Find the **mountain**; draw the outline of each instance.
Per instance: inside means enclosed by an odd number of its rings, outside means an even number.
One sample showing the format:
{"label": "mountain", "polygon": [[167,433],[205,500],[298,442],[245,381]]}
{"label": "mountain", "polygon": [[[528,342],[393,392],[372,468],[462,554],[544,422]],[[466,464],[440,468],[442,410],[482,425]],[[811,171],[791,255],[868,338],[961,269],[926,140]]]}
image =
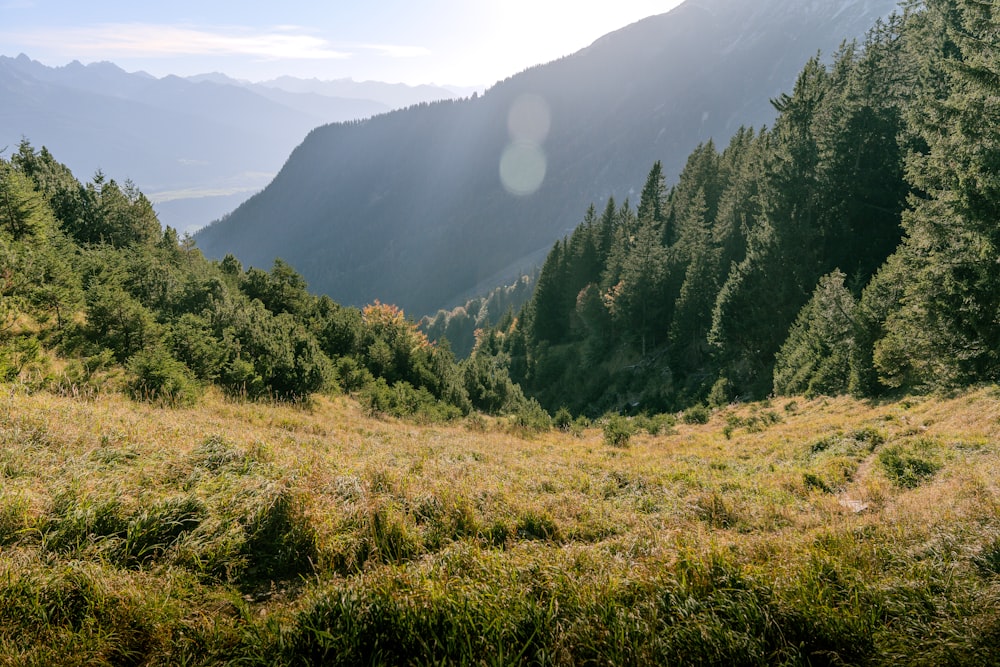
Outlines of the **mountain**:
{"label": "mountain", "polygon": [[[75,61],[63,67],[48,67],[22,54],[16,58],[0,57],[0,147],[14,148],[24,136],[37,146],[50,146],[76,173],[91,174],[97,169],[134,181],[150,196],[163,222],[182,230],[201,226],[231,210],[252,193],[267,184],[303,137],[319,124],[363,118],[388,111],[396,104],[354,96],[338,97],[312,92],[296,92],[235,80],[218,73],[187,78],[172,76],[157,78],[143,72],[129,73],[108,61],[86,65]],[[391,86],[395,101],[405,105],[425,101],[430,94],[454,96],[444,89]],[[359,84],[358,92],[378,88]]]}
{"label": "mountain", "polygon": [[[246,263],[266,267],[278,256],[300,269],[314,289],[356,306],[377,299],[394,303],[417,315],[456,305],[476,290],[485,291],[540,263],[551,244],[575,227],[587,202],[632,196],[654,160],[662,160],[668,180],[674,178],[694,146],[711,138],[722,144],[743,124],[759,126],[775,118],[770,99],[790,89],[802,64],[819,51],[831,55],[844,38],[862,36],[878,17],[892,12],[896,0],[761,0],[689,0],[669,13],[648,18],[604,37],[574,55],[526,71],[495,85],[482,96],[406,109],[357,123],[328,125],[314,130],[291,156],[273,183],[230,215],[196,234],[198,245],[212,257],[233,253]],[[530,182],[501,184],[501,160],[512,141],[507,121],[514,105],[522,116],[538,115],[540,131],[550,128],[539,147],[524,146],[509,154],[503,168],[515,179],[545,173],[539,189],[528,194]],[[516,166],[519,153],[529,166]]]}
{"label": "mountain", "polygon": [[266,89],[279,90],[299,94],[311,94],[344,99],[359,99],[376,101],[388,108],[401,108],[424,102],[431,102],[456,97],[456,90],[444,87],[429,85],[412,86],[373,81],[356,82],[350,79],[324,80],[314,79],[304,79],[288,76],[258,83],[257,89]]}

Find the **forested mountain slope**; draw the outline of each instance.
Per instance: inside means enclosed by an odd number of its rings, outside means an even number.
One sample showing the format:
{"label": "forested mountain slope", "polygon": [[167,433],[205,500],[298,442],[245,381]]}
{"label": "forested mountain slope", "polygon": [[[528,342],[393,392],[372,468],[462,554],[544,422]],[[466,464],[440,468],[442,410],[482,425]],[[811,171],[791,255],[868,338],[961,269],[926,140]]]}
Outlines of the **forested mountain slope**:
{"label": "forested mountain slope", "polygon": [[792,91],[773,100],[779,115],[772,129],[740,131],[722,151],[709,141],[692,153],[677,183],[668,190],[660,163],[653,165],[636,207],[610,200],[599,210],[592,206],[575,232],[555,245],[542,268],[532,300],[509,328],[490,334],[491,347],[509,356],[512,376],[547,407],[599,413],[624,408],[656,412],[707,400],[716,404],[779,392],[871,395],[996,381],[999,374],[1000,272],[997,267],[1000,190],[997,185],[1000,68],[995,40],[1000,19],[988,2],[932,0],[904,16],[876,25],[864,43],[844,46],[830,66],[813,59],[804,66]]}
{"label": "forested mountain slope", "polygon": [[[520,73],[473,99],[424,105],[353,123],[319,127],[297,148],[273,183],[226,218],[197,233],[197,243],[211,257],[231,252],[250,265],[267,266],[278,256],[300,269],[313,288],[349,304],[361,304],[378,297],[419,315],[462,302],[478,285],[490,289],[539,261],[539,252],[577,225],[581,201],[628,197],[654,160],[662,160],[667,179],[676,178],[685,157],[698,143],[713,137],[723,143],[741,124],[768,124],[775,115],[767,100],[790,87],[801,64],[818,50],[831,55],[843,38],[858,36],[896,5],[893,0],[849,0],[803,3],[778,0],[750,3],[739,0],[690,0],[669,13],[652,17],[609,35],[570,57]],[[520,139],[535,139],[544,157],[544,178],[534,192],[531,169],[539,166],[538,154],[528,147],[527,164],[506,163],[507,174],[524,180],[505,190],[500,165],[506,149]],[[538,123],[522,131],[507,127],[514,107]]]}
{"label": "forested mountain slope", "polygon": [[376,302],[359,311],[309,293],[303,278],[284,262],[276,261],[270,271],[243,267],[231,255],[218,262],[207,261],[188,238],[181,241],[173,228],[162,229],[149,200],[134,185],[99,176],[82,183],[46,149],[36,150],[25,139],[9,161],[0,157],[0,382],[15,382],[33,391],[46,390],[75,396],[122,390],[141,400],[173,405],[193,404],[205,389],[214,385],[233,399],[303,402],[315,393],[355,392],[373,414],[420,415],[428,419],[452,418],[479,409],[494,412],[536,411],[545,422],[548,418],[511,383],[505,368],[470,362],[459,365],[446,347],[431,345],[398,308]]}

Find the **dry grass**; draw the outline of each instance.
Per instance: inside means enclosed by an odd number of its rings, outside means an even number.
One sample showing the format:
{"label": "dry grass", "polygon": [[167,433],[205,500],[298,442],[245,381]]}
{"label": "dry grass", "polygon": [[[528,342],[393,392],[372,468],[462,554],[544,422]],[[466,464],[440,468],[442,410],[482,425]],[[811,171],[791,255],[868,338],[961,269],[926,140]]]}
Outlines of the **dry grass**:
{"label": "dry grass", "polygon": [[237,403],[209,393],[196,408],[160,409],[115,396],[82,401],[6,388],[0,405],[0,662],[44,664],[59,654],[83,663],[337,662],[436,661],[573,663],[675,661],[710,663],[986,662],[1000,630],[1000,398],[994,387],[950,398],[875,405],[838,397],[736,406],[717,411],[705,425],[681,424],[658,436],[637,432],[626,447],[609,447],[597,425],[578,436],[552,431],[523,438],[498,419],[429,426],[366,418],[353,400],[319,397],[306,407]]}

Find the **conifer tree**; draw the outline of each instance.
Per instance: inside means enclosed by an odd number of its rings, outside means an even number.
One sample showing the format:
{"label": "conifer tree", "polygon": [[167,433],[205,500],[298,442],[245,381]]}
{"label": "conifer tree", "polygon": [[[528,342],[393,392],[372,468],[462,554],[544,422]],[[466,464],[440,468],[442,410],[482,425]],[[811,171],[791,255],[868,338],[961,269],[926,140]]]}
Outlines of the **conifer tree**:
{"label": "conifer tree", "polygon": [[838,270],[821,278],[813,296],[800,313],[790,330],[788,337],[777,354],[774,371],[774,392],[781,394],[843,394],[849,389],[851,363],[856,345],[855,339],[858,329],[855,300],[845,286],[845,274]]}
{"label": "conifer tree", "polygon": [[942,386],[1000,377],[1000,268],[996,259],[1000,251],[1000,134],[1000,51],[997,47],[1000,30],[1000,12],[995,3],[973,0],[929,0],[918,25],[929,47],[923,55],[927,79],[939,78],[944,86],[924,85],[920,109],[911,117],[928,149],[911,154],[907,169],[916,191],[903,221],[907,236],[900,251],[908,280],[898,309],[888,316],[885,335],[876,344],[875,361],[883,380],[892,386]]}

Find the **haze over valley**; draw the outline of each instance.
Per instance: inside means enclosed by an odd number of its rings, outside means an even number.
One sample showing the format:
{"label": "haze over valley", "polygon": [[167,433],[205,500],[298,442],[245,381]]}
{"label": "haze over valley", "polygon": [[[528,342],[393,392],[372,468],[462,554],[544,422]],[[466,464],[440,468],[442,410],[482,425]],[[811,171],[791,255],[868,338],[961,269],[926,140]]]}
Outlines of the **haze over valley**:
{"label": "haze over valley", "polygon": [[456,92],[440,87],[369,82],[304,80],[288,76],[255,84],[218,74],[156,78],[142,72],[129,73],[109,61],[83,65],[78,61],[59,67],[47,67],[23,54],[15,58],[0,56],[0,89],[6,102],[0,110],[0,146],[15,147],[23,136],[39,146],[59,147],[60,158],[77,173],[90,176],[98,169],[119,179],[130,178],[153,200],[162,223],[190,233],[225,214],[270,182],[292,150],[312,128],[326,123],[359,119],[414,104],[454,97]]}

